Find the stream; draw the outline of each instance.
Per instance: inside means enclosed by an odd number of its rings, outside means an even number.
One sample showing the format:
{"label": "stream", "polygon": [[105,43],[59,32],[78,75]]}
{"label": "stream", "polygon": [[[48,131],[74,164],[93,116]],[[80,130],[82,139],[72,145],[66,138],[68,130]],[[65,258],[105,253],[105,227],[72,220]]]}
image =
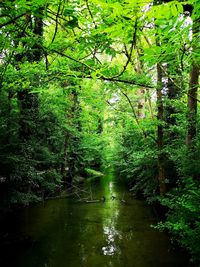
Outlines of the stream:
{"label": "stream", "polygon": [[97,203],[86,203],[78,202],[76,198],[71,198],[55,200],[49,200],[44,203],[29,207],[17,213],[14,218],[4,225],[4,234],[10,236],[27,237],[21,242],[5,245],[0,247],[0,266],[5,267],[116,267],[184,267],[188,266],[187,259],[182,252],[174,248],[170,243],[169,238],[165,233],[161,233],[149,226],[156,223],[156,219],[150,207],[143,201],[134,199],[130,194],[127,189],[118,186],[112,179],[112,174],[109,174],[98,181],[92,182],[88,187],[94,199],[100,199],[104,196],[106,201]]}

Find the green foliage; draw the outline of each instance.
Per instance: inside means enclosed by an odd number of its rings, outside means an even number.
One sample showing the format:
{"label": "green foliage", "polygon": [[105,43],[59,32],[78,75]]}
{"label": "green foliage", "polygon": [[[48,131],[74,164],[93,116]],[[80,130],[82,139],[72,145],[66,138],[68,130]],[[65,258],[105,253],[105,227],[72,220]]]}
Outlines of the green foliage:
{"label": "green foliage", "polygon": [[162,199],[160,199],[162,205],[166,206],[169,210],[167,214],[167,218],[165,222],[161,222],[155,227],[161,230],[166,230],[170,232],[175,240],[183,247],[187,249],[191,255],[194,261],[199,260],[200,246],[200,222],[199,209],[200,193],[200,189],[199,184],[190,178],[191,179],[185,179],[179,186],[179,188],[174,189],[169,193]]}
{"label": "green foliage", "polygon": [[42,199],[43,198],[39,197],[32,192],[28,193],[24,193],[17,191],[13,191],[10,197],[10,201],[9,199],[10,204],[20,206],[27,206],[31,203],[36,203],[41,201]]}
{"label": "green foliage", "polygon": [[[190,150],[184,143],[188,125],[187,99],[191,92],[190,74],[194,64],[199,69],[199,1],[193,0],[184,2],[176,1],[153,2],[140,0],[114,1],[101,0],[35,1],[21,1],[5,1],[0,4],[0,49],[1,53],[0,70],[0,179],[0,198],[2,205],[25,205],[59,193],[63,187],[71,185],[77,176],[81,180],[90,175],[100,175],[99,171],[103,168],[114,168],[119,178],[127,183],[135,194],[154,200],[159,193],[159,160],[163,159],[165,172],[164,183],[168,188],[169,194],[160,199],[161,204],[167,206],[169,210],[166,222],[161,223],[158,227],[168,229],[178,239],[179,243],[190,251],[194,258],[198,258],[199,246],[194,244],[199,242],[199,216],[198,212],[199,190],[198,180],[200,176],[200,138],[198,132]],[[157,67],[161,68],[161,78],[163,90],[160,92],[156,82],[159,73]],[[197,24],[197,33],[192,35],[192,22]],[[162,141],[158,135],[158,129],[162,129]],[[157,115],[163,110],[162,119]],[[199,116],[196,120],[199,128]],[[189,7],[189,11],[183,12]]]}
{"label": "green foliage", "polygon": [[[198,135],[195,142],[195,150],[188,151],[187,147],[183,145],[183,139],[176,139],[166,148],[169,158],[173,163],[173,167],[176,171],[176,173],[173,177],[172,183],[173,187],[164,197],[158,199],[162,205],[166,207],[168,211],[166,215],[166,219],[157,224],[155,227],[162,231],[167,230],[171,235],[172,241],[176,242],[190,253],[193,261],[199,263],[200,243],[199,235],[200,231],[200,222],[199,209],[200,193],[199,180],[200,174],[199,141],[199,135]],[[168,173],[172,175],[172,170]]]}
{"label": "green foliage", "polygon": [[142,195],[145,197],[150,197],[154,196],[157,192],[156,169],[156,163],[157,165],[156,156],[156,152],[154,148],[154,144],[149,138],[146,140],[142,138],[140,131],[129,124],[124,128],[122,133],[119,137],[119,142],[116,149],[117,151],[114,161],[115,170],[119,178],[130,186],[132,191],[137,195]]}

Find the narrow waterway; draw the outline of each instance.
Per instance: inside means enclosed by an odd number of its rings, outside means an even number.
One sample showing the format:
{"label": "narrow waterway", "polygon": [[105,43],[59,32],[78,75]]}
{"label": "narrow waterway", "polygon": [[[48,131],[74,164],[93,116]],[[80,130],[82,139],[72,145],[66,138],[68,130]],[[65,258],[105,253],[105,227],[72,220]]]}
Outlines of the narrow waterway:
{"label": "narrow waterway", "polygon": [[[149,226],[156,222],[155,217],[150,208],[142,201],[136,200],[132,198],[127,190],[117,186],[112,179],[112,175],[108,175],[97,182],[92,182],[91,189],[94,199],[99,199],[105,196],[105,202],[95,203],[79,203],[75,198],[48,201],[44,204],[37,205],[26,209],[13,219],[10,225],[5,226],[4,232],[8,235],[21,236],[24,241],[2,246],[1,251],[0,266],[5,267],[111,267],[186,267],[188,265],[183,254],[172,247],[166,234],[158,232]],[[22,237],[26,237],[25,241]]]}

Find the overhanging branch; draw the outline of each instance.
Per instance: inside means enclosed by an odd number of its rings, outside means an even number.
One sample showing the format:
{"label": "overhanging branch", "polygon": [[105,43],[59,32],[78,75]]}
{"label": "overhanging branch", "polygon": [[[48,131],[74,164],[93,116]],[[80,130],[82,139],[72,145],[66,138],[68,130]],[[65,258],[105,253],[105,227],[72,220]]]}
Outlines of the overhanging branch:
{"label": "overhanging branch", "polygon": [[18,16],[4,23],[0,24],[0,28],[1,28],[8,25],[13,23],[17,20],[27,14],[24,13],[22,14],[21,14]]}

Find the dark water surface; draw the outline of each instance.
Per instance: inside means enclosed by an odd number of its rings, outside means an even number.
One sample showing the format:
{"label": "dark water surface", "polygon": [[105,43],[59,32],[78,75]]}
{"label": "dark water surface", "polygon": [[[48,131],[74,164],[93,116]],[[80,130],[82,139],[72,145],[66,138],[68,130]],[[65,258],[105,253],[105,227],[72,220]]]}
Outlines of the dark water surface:
{"label": "dark water surface", "polygon": [[[184,267],[188,266],[185,257],[171,246],[168,238],[164,233],[160,233],[149,226],[155,222],[155,217],[150,209],[144,202],[131,198],[129,192],[122,188],[119,188],[112,180],[112,176],[109,175],[92,184],[93,198],[98,199],[105,195],[106,201],[99,203],[78,203],[76,199],[65,199],[48,201],[44,204],[39,205],[25,209],[6,226],[4,230],[9,235],[17,235],[22,237],[22,242],[15,242],[11,245],[5,244],[1,249],[0,267],[7,267],[105,267]],[[115,195],[115,199],[110,198]],[[125,203],[120,200],[124,199]]]}

